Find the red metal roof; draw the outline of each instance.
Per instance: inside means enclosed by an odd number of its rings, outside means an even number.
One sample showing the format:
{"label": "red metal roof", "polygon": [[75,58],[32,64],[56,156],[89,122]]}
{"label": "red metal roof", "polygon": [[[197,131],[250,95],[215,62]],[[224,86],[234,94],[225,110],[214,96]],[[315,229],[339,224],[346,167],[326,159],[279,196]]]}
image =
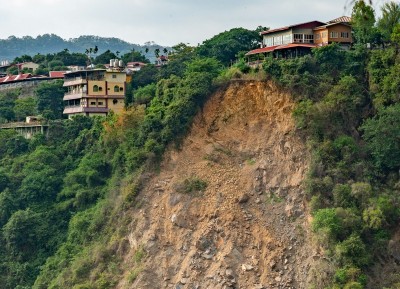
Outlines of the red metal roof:
{"label": "red metal roof", "polygon": [[33,76],[29,73],[25,74],[13,75],[7,75],[6,77],[0,78],[0,84],[2,83],[6,83],[15,81],[19,81],[24,80],[28,78],[30,78]]}
{"label": "red metal roof", "polygon": [[66,71],[50,71],[49,73],[49,77],[52,78],[64,78],[64,73],[65,75]]}
{"label": "red metal roof", "polygon": [[312,48],[316,47],[316,44],[297,43],[290,43],[292,44],[282,45],[277,47],[273,50],[281,50],[285,49],[301,47],[308,48]]}
{"label": "red metal roof", "polygon": [[276,47],[279,47],[277,46],[270,46],[272,47],[257,48],[259,49],[252,50],[246,53],[245,55],[247,56],[257,54],[269,52],[274,51]]}
{"label": "red metal roof", "polygon": [[293,28],[302,27],[304,26],[304,28],[312,28],[326,24],[326,23],[319,21],[309,21],[311,22],[306,22],[292,25],[274,29],[261,32],[260,35],[263,35],[286,30]]}
{"label": "red metal roof", "polygon": [[300,43],[290,43],[290,44],[275,46],[261,48],[250,51],[249,52],[245,54],[245,56],[249,56],[251,55],[263,53],[270,52],[277,50],[281,50],[286,49],[301,47],[306,48],[313,48],[318,46],[316,44]]}

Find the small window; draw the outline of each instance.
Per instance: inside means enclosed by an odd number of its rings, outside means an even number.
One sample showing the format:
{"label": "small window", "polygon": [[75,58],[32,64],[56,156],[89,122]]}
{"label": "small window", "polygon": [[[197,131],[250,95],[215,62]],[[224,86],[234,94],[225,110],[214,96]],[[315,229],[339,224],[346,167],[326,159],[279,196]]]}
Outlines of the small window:
{"label": "small window", "polygon": [[112,78],[116,78],[117,77],[115,73],[114,75],[113,73]]}
{"label": "small window", "polygon": [[113,103],[115,106],[118,102],[118,100],[117,99],[113,99]]}
{"label": "small window", "polygon": [[98,90],[100,93],[102,91],[102,87],[99,87]]}
{"label": "small window", "polygon": [[93,88],[93,92],[98,92],[99,91],[99,87],[96,85],[94,85]]}
{"label": "small window", "polygon": [[121,93],[123,91],[123,87],[121,87],[119,89]]}
{"label": "small window", "polygon": [[91,105],[96,105],[96,102],[90,102]]}
{"label": "small window", "polygon": [[119,92],[120,91],[119,86],[115,85],[114,88],[114,92]]}
{"label": "small window", "polygon": [[341,32],[341,38],[349,38],[349,33],[347,32]]}
{"label": "small window", "polygon": [[103,102],[98,102],[98,105],[103,105]]}

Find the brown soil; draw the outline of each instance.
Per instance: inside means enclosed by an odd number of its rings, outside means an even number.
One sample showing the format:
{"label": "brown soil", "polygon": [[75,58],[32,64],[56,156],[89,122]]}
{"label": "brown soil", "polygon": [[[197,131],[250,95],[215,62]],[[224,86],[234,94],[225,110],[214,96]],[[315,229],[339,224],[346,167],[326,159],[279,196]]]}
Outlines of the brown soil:
{"label": "brown soil", "polygon": [[[305,145],[296,133],[292,116],[293,103],[289,96],[269,82],[249,81],[237,81],[216,92],[195,119],[191,131],[185,139],[181,150],[170,149],[165,155],[160,173],[149,180],[139,197],[141,204],[140,213],[133,214],[128,237],[130,247],[125,259],[126,275],[117,288],[310,288],[310,283],[321,289],[318,279],[324,279],[325,269],[329,269],[329,262],[321,257],[310,241],[309,218],[306,211],[304,191],[302,185],[307,169],[309,158]],[[186,179],[200,179],[208,184],[204,192],[180,193]],[[145,253],[143,260],[136,263],[132,261],[142,249]]]}

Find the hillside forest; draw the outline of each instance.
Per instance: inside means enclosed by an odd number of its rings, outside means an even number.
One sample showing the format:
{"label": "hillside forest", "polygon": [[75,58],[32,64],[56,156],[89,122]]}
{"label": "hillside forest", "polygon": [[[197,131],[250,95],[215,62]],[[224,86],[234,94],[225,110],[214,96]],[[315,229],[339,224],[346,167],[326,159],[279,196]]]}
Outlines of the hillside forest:
{"label": "hillside forest", "polygon": [[[108,50],[111,51],[119,56],[134,51],[141,52],[153,63],[156,57],[155,51],[162,51],[165,49],[170,50],[170,47],[164,47],[155,43],[152,40],[147,42],[142,45],[129,43],[120,39],[112,37],[101,37],[90,35],[86,35],[66,40],[54,34],[44,34],[36,37],[26,36],[20,37],[10,36],[6,39],[0,39],[0,60],[13,60],[18,57],[26,56],[33,57],[36,55],[37,57],[51,55],[65,50],[74,54],[83,54],[88,49],[98,47],[98,54],[102,54]],[[79,65],[78,63],[74,63],[71,65]],[[64,65],[69,65],[71,64],[64,63]],[[106,62],[101,64],[108,63],[108,59]],[[85,65],[84,61],[81,65]],[[52,60],[50,57],[48,61]]]}
{"label": "hillside forest", "polygon": [[[19,90],[0,94],[0,119],[8,121],[20,120],[27,114],[38,111],[49,120],[50,130],[47,138],[39,134],[28,140],[11,130],[0,130],[0,241],[0,283],[4,289],[77,288],[81,289],[114,288],[122,276],[121,252],[129,221],[128,211],[140,212],[141,204],[138,199],[149,172],[157,173],[164,152],[169,149],[179,149],[194,117],[214,91],[233,80],[272,81],[291,95],[296,104],[293,114],[299,134],[307,145],[311,158],[309,172],[304,184],[315,237],[329,260],[332,273],[324,281],[328,289],[400,288],[400,274],[390,274],[380,284],[370,275],[378,260],[388,259],[391,253],[387,250],[389,241],[398,228],[400,217],[400,153],[400,5],[392,2],[382,5],[382,18],[376,20],[373,8],[363,1],[356,1],[352,13],[355,43],[351,50],[343,50],[336,44],[314,49],[308,56],[290,59],[278,59],[267,57],[258,68],[249,67],[243,54],[256,47],[260,40],[258,30],[235,28],[221,33],[195,47],[179,44],[174,47],[168,64],[158,69],[153,65],[148,65],[134,75],[126,102],[126,111],[119,116],[111,114],[104,118],[76,117],[72,120],[62,120],[62,83],[41,84],[30,98],[20,98]],[[141,273],[141,261],[148,257],[143,249],[135,253],[135,265],[127,279],[132,283]],[[207,180],[191,179],[184,184],[186,193],[207,187]],[[72,55],[67,50],[53,55]]]}

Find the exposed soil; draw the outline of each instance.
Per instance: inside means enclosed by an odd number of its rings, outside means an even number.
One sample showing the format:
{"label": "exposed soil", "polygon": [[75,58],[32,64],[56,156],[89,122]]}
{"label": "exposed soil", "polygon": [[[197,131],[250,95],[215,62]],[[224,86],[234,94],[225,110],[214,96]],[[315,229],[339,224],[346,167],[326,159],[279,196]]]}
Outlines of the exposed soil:
{"label": "exposed soil", "polygon": [[[126,273],[117,288],[309,288],[311,283],[317,288],[324,288],[319,282],[325,278],[329,271],[329,261],[324,259],[313,244],[309,230],[309,221],[302,184],[308,167],[309,158],[305,145],[296,132],[291,114],[294,105],[289,96],[269,82],[249,81],[236,81],[212,95],[201,112],[196,116],[191,131],[185,139],[181,150],[170,149],[166,154],[159,173],[149,180],[139,197],[142,204],[140,214],[133,214],[127,238],[130,246],[125,261]],[[186,179],[205,181],[208,187],[202,192],[180,193]],[[146,255],[141,262],[133,263],[134,255],[142,249]]]}

